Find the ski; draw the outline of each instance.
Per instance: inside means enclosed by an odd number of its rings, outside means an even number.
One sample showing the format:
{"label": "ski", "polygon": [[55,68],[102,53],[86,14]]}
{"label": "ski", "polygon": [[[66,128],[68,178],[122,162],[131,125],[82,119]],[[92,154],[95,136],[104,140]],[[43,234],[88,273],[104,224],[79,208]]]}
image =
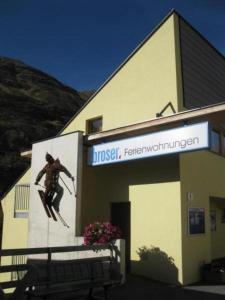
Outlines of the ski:
{"label": "ski", "polygon": [[55,210],[55,211],[63,225],[68,228],[70,228],[70,227],[63,218],[60,213]]}
{"label": "ski", "polygon": [[48,204],[47,205],[49,210],[51,214],[54,221],[57,221],[57,219],[54,212],[52,208],[52,205]]}
{"label": "ski", "polygon": [[55,215],[51,205],[45,202],[44,197],[44,192],[42,190],[38,190],[41,200],[47,215],[49,218],[53,218],[54,221],[57,221],[57,219]]}
{"label": "ski", "polygon": [[42,190],[38,190],[39,195],[45,211],[49,219],[50,218],[52,217],[48,207],[44,200],[44,192]]}
{"label": "ski", "polygon": [[[44,194],[43,190],[38,190],[39,195],[41,199],[42,203],[46,213],[49,218],[53,218],[54,221],[58,221],[56,217],[56,216],[57,215],[59,219],[63,225],[64,226],[68,228],[70,228],[70,227],[63,218],[60,213],[55,210],[55,208],[53,211],[54,206],[53,206],[50,204],[46,203],[46,201],[44,199]],[[54,214],[56,213],[56,215]]]}

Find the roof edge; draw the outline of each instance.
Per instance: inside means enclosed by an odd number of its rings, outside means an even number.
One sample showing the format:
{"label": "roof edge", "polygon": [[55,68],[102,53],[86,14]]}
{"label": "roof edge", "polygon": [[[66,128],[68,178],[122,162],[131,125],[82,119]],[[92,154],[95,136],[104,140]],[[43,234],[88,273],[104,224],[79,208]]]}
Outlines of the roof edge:
{"label": "roof edge", "polygon": [[138,45],[130,54],[116,69],[103,83],[97,90],[75,114],[58,133],[57,136],[62,134],[64,130],[68,127],[79,114],[95,97],[104,87],[123,67],[137,52],[151,37],[167,20],[172,15],[176,15],[188,25],[193,30],[219,55],[225,60],[225,56],[206,38],[183,17],[177,10],[173,8],[161,21],[158,25],[156,25],[150,33],[145,37],[143,41],[138,44]]}
{"label": "roof edge", "polygon": [[61,135],[63,132],[72,122],[79,114],[95,97],[108,83],[126,64],[138,51],[152,36],[171,16],[171,15],[176,14],[179,16],[180,16],[175,9],[172,9],[161,21],[158,25],[156,25],[150,33],[145,37],[143,41],[138,44],[138,45],[128,56],[116,69],[103,83],[97,90],[75,114],[66,124],[59,132],[57,135]]}

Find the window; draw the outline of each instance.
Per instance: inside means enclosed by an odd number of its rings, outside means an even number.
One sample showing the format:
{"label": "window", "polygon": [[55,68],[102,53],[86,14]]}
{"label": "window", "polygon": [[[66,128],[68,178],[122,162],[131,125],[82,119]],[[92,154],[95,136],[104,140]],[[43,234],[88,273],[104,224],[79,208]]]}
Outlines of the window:
{"label": "window", "polygon": [[98,132],[102,131],[102,117],[98,117],[96,118],[92,118],[94,119],[87,120],[86,125],[86,130],[87,134],[97,133]]}
{"label": "window", "polygon": [[29,204],[29,200],[30,186],[28,185],[16,185],[15,189],[15,193],[14,210],[14,218],[27,218],[28,216]]}
{"label": "window", "polygon": [[220,144],[220,136],[219,132],[218,132],[214,130],[212,130],[211,133],[211,151],[218,153],[220,153],[221,149]]}

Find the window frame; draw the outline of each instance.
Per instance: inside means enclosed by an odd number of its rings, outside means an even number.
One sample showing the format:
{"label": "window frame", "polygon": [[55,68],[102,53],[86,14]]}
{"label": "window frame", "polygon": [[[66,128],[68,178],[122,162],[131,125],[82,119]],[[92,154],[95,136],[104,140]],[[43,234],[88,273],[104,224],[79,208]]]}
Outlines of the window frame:
{"label": "window frame", "polygon": [[212,147],[212,139],[211,141],[210,152],[211,152],[218,155],[225,157],[225,133],[224,129],[222,129],[218,127],[212,127],[211,129],[211,133],[213,131],[218,134],[219,134],[219,150],[218,152],[213,150]]}
{"label": "window frame", "polygon": [[29,214],[29,209],[30,191],[30,184],[19,184],[15,185],[14,201],[14,205],[13,218],[19,219],[20,218],[25,219],[23,218],[27,219]]}
{"label": "window frame", "polygon": [[[220,132],[216,129],[212,128],[211,133],[211,145],[210,149],[213,153],[220,154],[221,154],[221,147],[222,149],[221,144],[221,139]],[[219,139],[219,150],[217,151],[213,149],[212,139],[212,135],[213,133],[217,134]]]}
{"label": "window frame", "polygon": [[[94,134],[102,131],[103,123],[103,116],[99,116],[86,120],[86,134]],[[91,126],[92,122],[97,121],[97,120],[101,120],[101,130],[95,131],[96,132],[91,131]]]}
{"label": "window frame", "polygon": [[[205,212],[205,208],[203,207],[188,207],[187,212],[187,217],[188,219],[187,224],[188,228],[187,229],[187,235],[190,237],[198,236],[201,235],[205,235],[206,233],[206,223]],[[201,213],[202,213],[203,217],[203,231],[201,232],[197,232],[193,233],[191,230],[191,225],[192,225],[190,221],[190,214],[191,212],[196,214]]]}

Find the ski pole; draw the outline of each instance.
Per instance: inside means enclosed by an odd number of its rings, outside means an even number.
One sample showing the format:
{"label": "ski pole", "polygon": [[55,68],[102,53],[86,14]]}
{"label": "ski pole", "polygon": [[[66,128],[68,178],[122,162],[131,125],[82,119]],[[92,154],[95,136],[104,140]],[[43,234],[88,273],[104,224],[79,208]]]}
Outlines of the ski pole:
{"label": "ski pole", "polygon": [[67,227],[67,228],[71,228],[70,227],[63,218],[60,213],[56,211],[57,214],[63,225]]}
{"label": "ski pole", "polygon": [[75,198],[77,196],[76,193],[74,181],[71,182],[73,182],[73,186]]}
{"label": "ski pole", "polygon": [[38,183],[39,186],[45,189],[45,187]]}
{"label": "ski pole", "polygon": [[60,175],[59,177],[62,181],[65,186],[71,195],[72,195],[72,193],[64,181]]}

